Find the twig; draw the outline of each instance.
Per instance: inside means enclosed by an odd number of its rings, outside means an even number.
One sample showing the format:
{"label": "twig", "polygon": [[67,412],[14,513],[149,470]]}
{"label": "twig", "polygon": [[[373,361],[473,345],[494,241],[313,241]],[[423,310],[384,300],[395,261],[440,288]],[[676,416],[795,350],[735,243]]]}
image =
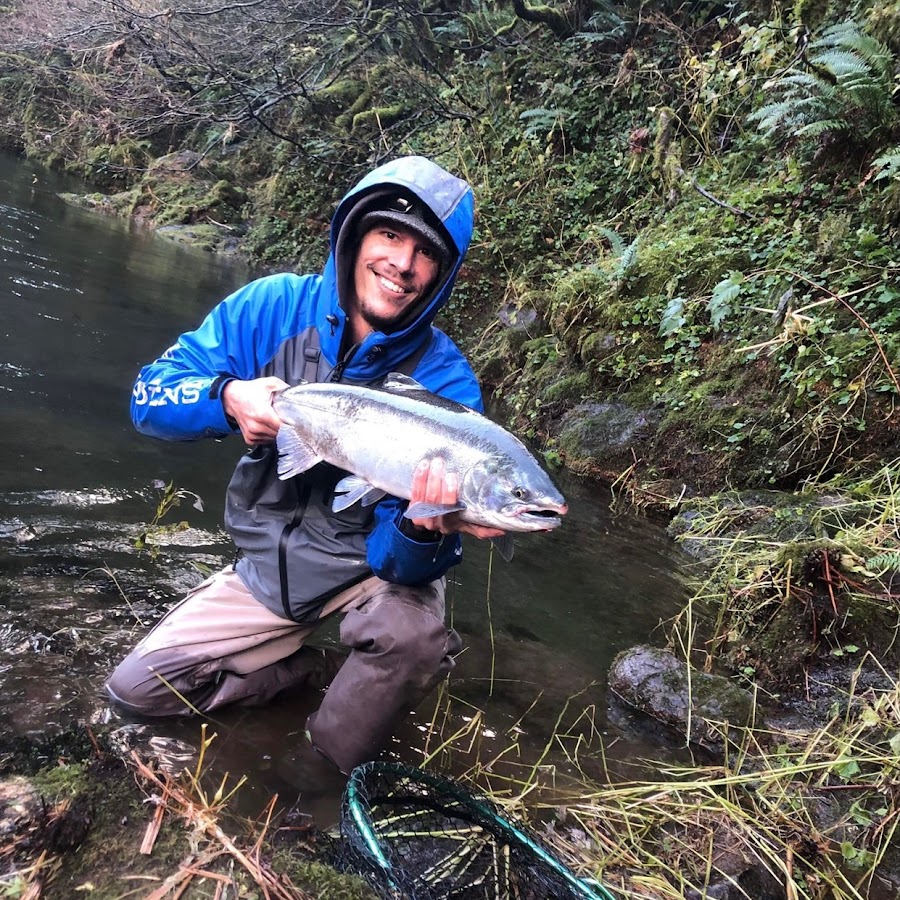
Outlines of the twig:
{"label": "twig", "polygon": [[[799,273],[789,270],[785,270],[790,274],[805,282],[814,288],[822,292],[841,305],[853,315],[870,335],[884,364],[887,373],[899,396],[900,394],[900,382],[875,331],[869,324],[855,309],[846,298],[838,294],[826,287]],[[851,293],[859,293],[868,289],[871,285],[866,285]]]}
{"label": "twig", "polygon": [[[185,820],[221,846],[222,850],[218,851],[215,856],[227,853],[243,866],[268,900],[313,900],[307,894],[280,876],[272,872],[257,859],[253,859],[241,850],[224,832],[215,819],[214,808],[196,802],[188,797],[183,789],[167,774],[162,776],[149,768],[136,753],[132,751],[132,759],[138,773],[164,795],[174,801]],[[153,900],[160,900],[173,888],[182,885],[185,878],[191,879],[195,874],[186,866],[154,893]],[[205,857],[194,861],[193,865],[206,865]]]}
{"label": "twig", "polygon": [[153,817],[147,826],[145,833],[139,852],[144,855],[151,854],[160,830],[166,807],[166,801],[168,798],[168,788],[166,787],[162,796],[156,800],[156,806]]}
{"label": "twig", "polygon": [[732,205],[716,197],[700,184],[693,176],[691,180],[692,187],[705,198],[717,205],[726,209],[737,215],[741,216],[748,219],[757,219],[755,215]]}

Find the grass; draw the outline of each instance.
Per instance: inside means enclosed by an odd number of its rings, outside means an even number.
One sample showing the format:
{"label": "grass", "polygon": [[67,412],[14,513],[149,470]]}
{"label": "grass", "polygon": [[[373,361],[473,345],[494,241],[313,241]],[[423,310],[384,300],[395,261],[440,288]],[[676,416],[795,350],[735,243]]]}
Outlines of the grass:
{"label": "grass", "polygon": [[[728,743],[725,758],[717,764],[663,767],[656,778],[623,782],[611,773],[599,781],[585,773],[584,760],[604,758],[603,736],[578,716],[568,726],[564,722],[579,705],[574,696],[542,754],[530,762],[519,759],[513,729],[506,750],[472,766],[460,777],[516,816],[544,822],[543,834],[564,861],[582,878],[596,880],[624,897],[676,900],[692,890],[702,897],[713,884],[727,881],[738,895],[753,900],[767,890],[782,891],[789,898],[856,900],[867,897],[894,839],[900,816],[900,683],[883,690],[854,689],[834,715],[822,725],[788,733],[752,728],[738,730],[739,740]],[[466,734],[454,733],[441,749],[450,754],[454,745],[467,755],[480,723],[476,716]]]}
{"label": "grass", "polygon": [[[726,755],[714,764],[663,767],[650,776],[650,761],[632,781],[606,768],[604,740],[589,709],[579,714],[579,697],[570,698],[543,750],[532,760],[525,759],[516,736],[528,715],[510,729],[501,750],[481,755],[482,713],[469,710],[466,727],[448,728],[460,711],[449,699],[432,727],[436,736],[425,763],[457,769],[470,760],[461,778],[516,815],[544,822],[545,834],[559,854],[582,878],[595,879],[623,896],[658,900],[707,895],[713,884],[729,884],[733,895],[753,899],[770,892],[796,900],[860,900],[878,889],[879,873],[890,859],[900,821],[900,685],[896,677],[900,543],[900,460],[891,460],[864,474],[808,484],[794,494],[725,495],[687,503],[680,539],[699,549],[706,563],[691,602],[669,625],[669,638],[676,651],[706,672],[725,666],[764,700],[789,690],[776,641],[791,629],[803,653],[796,661],[794,698],[820,696],[819,718],[786,731],[721,723]],[[831,674],[839,663],[844,680],[817,681],[819,671]],[[762,708],[753,721],[766,721]],[[605,776],[595,775],[599,759]]]}

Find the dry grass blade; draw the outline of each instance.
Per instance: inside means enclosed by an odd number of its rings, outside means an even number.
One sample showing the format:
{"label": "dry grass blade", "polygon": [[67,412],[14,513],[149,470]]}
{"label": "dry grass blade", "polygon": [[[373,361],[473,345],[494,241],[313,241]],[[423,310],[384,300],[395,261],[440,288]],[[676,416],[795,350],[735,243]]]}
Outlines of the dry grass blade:
{"label": "dry grass blade", "polygon": [[[161,900],[173,892],[176,897],[187,881],[196,876],[199,868],[226,853],[243,867],[259,888],[265,900],[311,900],[308,895],[279,875],[273,872],[260,860],[258,851],[262,835],[251,852],[245,852],[223,831],[217,820],[222,804],[223,787],[218,788],[216,805],[208,805],[206,795],[201,793],[198,800],[191,796],[168,774],[160,774],[149,768],[136,753],[132,753],[132,761],[139,775],[165,799],[161,804],[168,811],[180,816],[195,833],[203,836],[213,845],[213,849],[207,851],[208,857],[193,860],[185,865],[154,892],[153,900]],[[199,778],[199,769],[190,780],[192,787]]]}

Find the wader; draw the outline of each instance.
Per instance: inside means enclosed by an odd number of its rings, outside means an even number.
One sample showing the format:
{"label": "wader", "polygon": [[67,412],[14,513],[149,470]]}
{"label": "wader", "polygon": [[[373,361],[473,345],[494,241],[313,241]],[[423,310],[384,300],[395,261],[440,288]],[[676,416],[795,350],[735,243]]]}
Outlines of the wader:
{"label": "wader", "polygon": [[[315,623],[296,623],[277,615],[253,598],[231,566],[204,581],[173,608],[118,666],[105,686],[112,700],[128,711],[154,717],[208,712],[227,704],[260,705],[287,690],[328,688],[319,710],[306,723],[314,746],[346,773],[360,763],[374,759],[385,745],[399,720],[419,703],[453,668],[453,655],[463,647],[457,633],[444,625],[445,579],[417,587],[392,584],[372,576],[329,599]],[[331,655],[304,644],[325,618],[341,612],[340,639],[351,651],[339,670]]]}

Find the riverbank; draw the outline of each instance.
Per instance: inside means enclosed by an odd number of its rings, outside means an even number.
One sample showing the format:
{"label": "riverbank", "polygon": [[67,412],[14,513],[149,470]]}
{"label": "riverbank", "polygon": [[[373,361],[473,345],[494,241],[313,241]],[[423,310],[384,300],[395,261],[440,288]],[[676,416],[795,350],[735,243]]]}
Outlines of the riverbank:
{"label": "riverbank", "polygon": [[202,756],[183,770],[171,758],[139,742],[139,729],[102,729],[85,725],[49,739],[21,740],[0,750],[0,826],[4,838],[0,854],[0,882],[5,896],[21,898],[75,898],[88,896],[102,900],[132,896],[161,900],[166,897],[195,898],[264,896],[279,900],[301,900],[323,896],[352,900],[366,900],[375,896],[360,878],[335,871],[337,837],[320,833],[308,819],[277,806],[273,797],[270,818],[251,822],[233,814],[227,806],[233,792],[240,789],[237,777],[210,784],[213,774],[204,770]]}

